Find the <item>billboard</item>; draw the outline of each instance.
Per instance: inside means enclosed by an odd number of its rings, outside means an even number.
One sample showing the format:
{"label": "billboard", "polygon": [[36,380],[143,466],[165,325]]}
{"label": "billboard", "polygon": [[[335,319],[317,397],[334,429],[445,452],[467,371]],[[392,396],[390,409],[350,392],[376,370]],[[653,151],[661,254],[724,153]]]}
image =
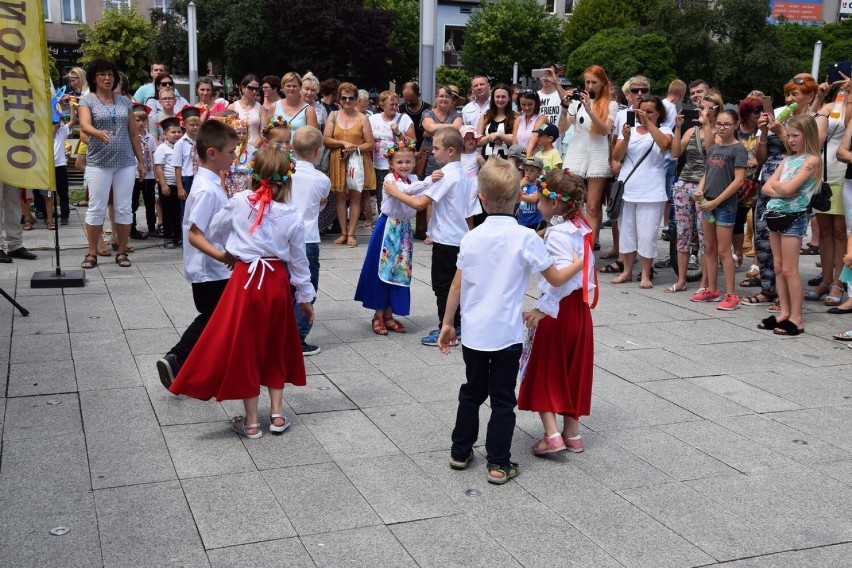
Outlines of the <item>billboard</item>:
{"label": "billboard", "polygon": [[[772,3],[772,13],[771,17],[774,21],[783,16],[786,20],[796,22],[818,22],[822,21],[822,13],[823,9],[822,0],[808,0],[786,1],[777,0]],[[850,4],[849,0],[842,0],[842,4]]]}

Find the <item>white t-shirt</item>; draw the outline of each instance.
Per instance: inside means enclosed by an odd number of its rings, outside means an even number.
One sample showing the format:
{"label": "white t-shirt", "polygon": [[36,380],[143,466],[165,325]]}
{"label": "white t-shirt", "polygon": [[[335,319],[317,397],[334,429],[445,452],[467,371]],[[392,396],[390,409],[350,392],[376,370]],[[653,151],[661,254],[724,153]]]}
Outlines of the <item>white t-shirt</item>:
{"label": "white t-shirt", "polygon": [[475,100],[468,102],[462,109],[462,114],[463,124],[473,127],[475,129],[477,128],[481,117],[490,107],[490,97],[482,106]]}
{"label": "white t-shirt", "polygon": [[330,179],[324,174],[315,169],[314,165],[307,161],[297,160],[295,172],[292,181],[291,202],[301,214],[304,226],[304,242],[309,243],[320,243],[320,232],[318,226],[318,218],[321,207],[320,202],[328,197],[331,186]]}
{"label": "white t-shirt", "polygon": [[545,233],[544,242],[548,253],[553,258],[555,266],[560,269],[573,264],[573,256],[574,250],[583,259],[584,265],[583,269],[560,287],[554,287],[540,276],[538,286],[542,295],[535,305],[539,310],[554,318],[558,317],[559,305],[560,300],[583,286],[583,270],[588,274],[588,289],[590,296],[596,286],[594,280],[595,264],[593,255],[586,256],[584,237],[591,232],[591,228],[582,221],[575,222],[568,220],[556,225],[549,227]]}
{"label": "white t-shirt", "polygon": [[67,159],[65,149],[65,143],[69,135],[70,130],[67,123],[60,125],[54,134],[53,151],[54,149],[54,164],[56,167],[63,166],[67,166]]}
{"label": "white t-shirt", "polygon": [[163,167],[164,175],[167,185],[175,186],[176,182],[174,170],[174,166],[172,164],[172,158],[174,150],[172,145],[167,142],[164,142],[158,146],[154,154],[154,166],[158,165]]}
{"label": "white t-shirt", "polygon": [[497,351],[524,341],[524,328],[522,318],[523,299],[532,273],[543,271],[553,264],[542,239],[533,231],[519,225],[513,216],[501,214],[487,216],[483,224],[470,231],[462,240],[457,260],[457,268],[462,271],[461,296],[461,324],[464,331],[461,340],[465,347],[482,351]]}
{"label": "white t-shirt", "polygon": [[416,211],[398,200],[388,195],[384,190],[384,182],[388,181],[396,184],[400,191],[409,195],[417,196],[432,186],[431,177],[427,177],[425,180],[419,181],[416,175],[411,174],[407,183],[403,180],[397,179],[393,173],[388,173],[382,181],[382,188],[383,194],[382,199],[381,210],[386,216],[401,219],[410,219],[416,215]]}
{"label": "white t-shirt", "polygon": [[[665,184],[666,173],[665,166],[665,152],[661,151],[649,132],[643,135],[639,134],[635,126],[632,131],[625,158],[617,179],[624,181],[652,143],[653,146],[648,156],[644,159],[625,185],[623,200],[631,202],[661,202],[667,200]],[[658,129],[664,134],[672,135],[672,131],[667,126],[662,126]],[[624,138],[623,133],[619,133],[619,140]]]}
{"label": "white t-shirt", "polygon": [[[676,123],[676,117],[678,113],[678,110],[675,104],[671,102],[666,98],[662,98],[662,102],[667,114],[666,120],[661,125],[668,127],[673,133]],[[670,150],[666,152],[665,157],[668,161],[673,159]]]}
{"label": "white t-shirt", "polygon": [[182,228],[184,246],[183,255],[186,279],[191,283],[209,282],[230,279],[231,272],[226,265],[203,253],[191,245],[189,237],[190,228],[194,225],[204,233],[206,238],[220,251],[224,251],[224,238],[214,239],[211,223],[214,216],[229,202],[219,176],[206,168],[200,168],[194,179],[192,190],[186,200]]}
{"label": "white t-shirt", "polygon": [[[316,295],[310,280],[309,266],[305,251],[304,225],[299,210],[293,205],[272,201],[269,208],[265,210],[262,220],[253,233],[249,230],[255,223],[257,214],[248,198],[252,195],[253,191],[247,190],[239,193],[229,200],[225,199],[225,205],[213,217],[209,225],[210,239],[218,243],[224,242],[228,251],[242,262],[250,263],[263,258],[277,258],[286,262],[291,285],[296,288],[295,297],[297,303],[307,303],[314,299]],[[262,276],[255,277],[253,285],[264,285],[259,281]],[[196,179],[209,170],[201,169]],[[195,196],[195,185],[189,197]],[[224,197],[224,192],[220,185],[219,192]],[[266,268],[257,267],[262,273]]]}
{"label": "white t-shirt", "polygon": [[451,246],[459,246],[464,235],[468,232],[467,217],[469,197],[469,184],[467,178],[462,171],[460,162],[456,161],[442,166],[444,177],[433,185],[424,193],[434,201],[432,215],[428,225],[428,232],[433,241],[440,244]]}
{"label": "white t-shirt", "polygon": [[387,151],[396,141],[391,128],[392,124],[397,124],[398,128],[401,133],[405,133],[414,123],[407,114],[401,113],[397,113],[393,120],[389,121],[384,120],[383,114],[379,113],[369,117],[369,121],[375,142],[373,154],[373,159],[374,167],[379,170],[389,170],[389,164],[384,155]]}
{"label": "white t-shirt", "polygon": [[185,177],[194,175],[193,171],[194,167],[194,162],[196,158],[195,143],[186,133],[174,144],[174,151],[172,157],[172,167],[181,167],[181,175]]}
{"label": "white t-shirt", "polygon": [[460,161],[462,168],[463,175],[467,177],[469,185],[469,199],[468,204],[467,217],[471,217],[482,213],[482,209],[478,196],[478,174],[480,169],[477,158],[480,154],[475,151],[469,154],[464,152],[460,156]]}
{"label": "white t-shirt", "polygon": [[[562,111],[561,100],[562,100],[557,89],[551,93],[547,94],[542,91],[538,91],[538,95],[541,101],[540,114],[547,116],[550,123],[558,127],[559,125],[559,119]],[[561,135],[554,143],[555,148],[562,152]]]}

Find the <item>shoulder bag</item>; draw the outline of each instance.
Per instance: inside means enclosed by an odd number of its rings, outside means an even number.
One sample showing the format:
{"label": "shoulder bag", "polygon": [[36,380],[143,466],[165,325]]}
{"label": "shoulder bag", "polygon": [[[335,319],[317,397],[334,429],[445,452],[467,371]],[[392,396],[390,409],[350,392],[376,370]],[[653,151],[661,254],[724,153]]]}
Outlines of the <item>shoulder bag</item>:
{"label": "shoulder bag", "polygon": [[814,191],[809,204],[812,209],[819,211],[828,211],[831,206],[832,189],[827,181],[827,152],[828,136],[823,147],[823,154],[822,173],[823,171],[822,181],[818,188]]}
{"label": "shoulder bag", "polygon": [[606,210],[608,218],[612,220],[617,220],[620,214],[622,208],[624,188],[626,183],[637,169],[650,153],[656,143],[652,140],[651,144],[648,149],[634,166],[628,175],[624,180],[617,180],[612,183],[610,194],[610,199]]}

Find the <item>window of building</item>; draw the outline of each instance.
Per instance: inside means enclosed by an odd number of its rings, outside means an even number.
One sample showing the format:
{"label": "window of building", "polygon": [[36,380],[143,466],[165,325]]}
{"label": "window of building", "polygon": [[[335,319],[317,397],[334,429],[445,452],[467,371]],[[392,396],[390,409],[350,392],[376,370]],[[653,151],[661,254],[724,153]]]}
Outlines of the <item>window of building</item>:
{"label": "window of building", "polygon": [[574,0],[565,0],[565,12],[563,12],[567,15],[573,13],[574,5]]}
{"label": "window of building", "polygon": [[62,21],[67,23],[78,22],[85,23],[84,10],[84,0],[62,0],[61,4],[62,8]]}
{"label": "window of building", "polygon": [[50,13],[50,5],[49,0],[43,0],[43,7],[44,19],[47,23],[52,21]]}
{"label": "window of building", "polygon": [[555,13],[556,11],[556,4],[555,0],[547,0],[545,3],[545,7],[547,12],[550,13]]}
{"label": "window of building", "polygon": [[154,0],[154,7],[160,9],[164,11],[168,11],[171,7],[173,0]]}
{"label": "window of building", "polygon": [[104,10],[119,8],[123,6],[126,7],[130,7],[130,0],[104,0]]}

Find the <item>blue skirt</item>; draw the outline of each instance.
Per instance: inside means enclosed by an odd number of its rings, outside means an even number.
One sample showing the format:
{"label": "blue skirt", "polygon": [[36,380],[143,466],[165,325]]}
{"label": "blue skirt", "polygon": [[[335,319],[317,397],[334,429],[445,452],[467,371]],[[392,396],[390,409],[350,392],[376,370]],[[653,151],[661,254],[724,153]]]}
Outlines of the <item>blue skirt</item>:
{"label": "blue skirt", "polygon": [[410,287],[393,285],[381,280],[378,274],[380,257],[382,249],[387,218],[386,214],[381,214],[377,220],[367,248],[354,299],[361,302],[364,307],[373,310],[382,310],[390,306],[394,314],[406,316],[410,313]]}

